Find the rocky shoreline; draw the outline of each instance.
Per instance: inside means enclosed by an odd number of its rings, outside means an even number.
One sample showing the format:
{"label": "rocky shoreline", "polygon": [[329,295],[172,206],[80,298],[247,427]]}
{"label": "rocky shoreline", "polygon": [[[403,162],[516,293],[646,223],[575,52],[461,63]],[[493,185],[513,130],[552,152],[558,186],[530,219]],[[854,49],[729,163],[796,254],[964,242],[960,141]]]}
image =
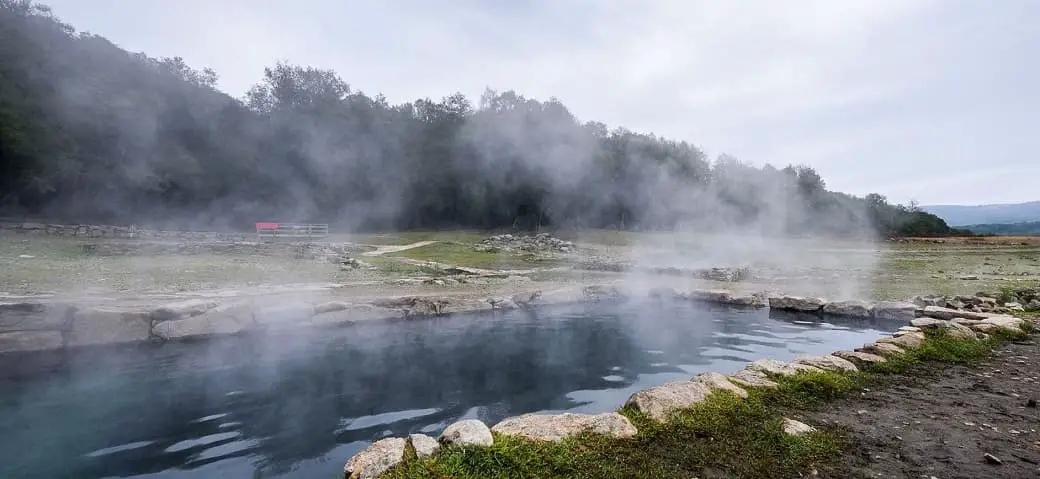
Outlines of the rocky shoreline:
{"label": "rocky shoreline", "polygon": [[[634,290],[610,284],[577,286],[519,294],[510,297],[466,298],[443,296],[407,296],[370,299],[362,301],[338,301],[327,298],[275,298],[191,299],[151,307],[88,306],[30,301],[0,302],[0,353],[30,352],[133,343],[193,340],[217,336],[317,327],[334,327],[361,321],[411,319],[452,314],[477,313],[601,301],[652,299],[686,300],[741,307],[766,308],[773,310],[868,319],[907,321],[923,316],[946,320],[957,318],[982,321],[990,316],[1022,309],[1018,302],[1003,302],[987,296],[943,298],[939,297],[919,297],[910,302],[829,301],[820,298],[764,294],[737,294],[724,290],[697,290],[682,292],[669,288]],[[1036,291],[1022,291],[1015,299],[1025,297],[1035,301]]]}
{"label": "rocky shoreline", "polygon": [[[987,295],[965,298],[918,297],[908,302],[826,301],[820,298],[785,296],[733,296],[724,291],[698,291],[683,293],[658,289],[648,292],[653,298],[669,294],[676,298],[807,313],[907,321],[906,325],[891,335],[849,350],[841,350],[825,356],[800,356],[789,362],[766,359],[755,360],[730,376],[714,372],[702,373],[688,380],[673,381],[641,390],[631,395],[622,407],[630,408],[657,422],[667,422],[673,413],[703,403],[714,391],[722,390],[747,398],[747,388],[776,388],[775,376],[791,376],[804,371],[857,371],[867,365],[886,362],[887,358],[921,346],[925,340],[924,329],[943,329],[954,339],[980,340],[999,330],[1023,331],[1027,320],[1004,314],[1008,308]],[[529,414],[505,419],[490,427],[478,420],[464,420],[450,425],[436,438],[420,434],[412,434],[405,438],[385,438],[375,442],[349,459],[343,468],[346,479],[374,479],[409,458],[424,458],[435,454],[443,447],[474,446],[492,446],[496,435],[517,437],[533,441],[558,441],[588,433],[624,438],[634,437],[638,431],[628,418],[617,412],[598,414]],[[785,417],[783,430],[786,434],[801,435],[814,431],[812,426]]]}

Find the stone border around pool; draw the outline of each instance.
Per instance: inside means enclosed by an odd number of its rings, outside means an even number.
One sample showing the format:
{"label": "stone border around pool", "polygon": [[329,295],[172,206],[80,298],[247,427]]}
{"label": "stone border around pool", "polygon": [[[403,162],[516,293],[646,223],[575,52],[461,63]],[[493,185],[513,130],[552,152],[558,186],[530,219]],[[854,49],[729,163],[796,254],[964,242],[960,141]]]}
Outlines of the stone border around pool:
{"label": "stone border around pool", "polygon": [[[688,300],[723,305],[836,316],[888,320],[910,320],[924,313],[924,306],[908,303],[848,301],[828,302],[819,298],[788,296],[771,296],[766,293],[736,294],[723,290],[697,290],[681,292],[666,287],[643,290],[630,290],[614,285],[585,285],[481,300],[431,296],[410,296],[378,299],[360,302],[251,298],[222,302],[210,299],[186,300],[153,307],[129,308],[97,306],[85,308],[74,304],[27,302],[0,302],[0,354],[38,352],[124,344],[194,340],[220,336],[342,326],[364,321],[403,319],[536,308],[546,306],[645,298]],[[981,318],[979,314],[963,311],[959,317]]]}
{"label": "stone border around pool", "polygon": [[[679,298],[742,306],[767,307],[775,310],[903,321],[908,323],[892,334],[850,350],[840,350],[824,356],[800,356],[789,362],[761,359],[748,363],[744,368],[730,375],[713,372],[702,373],[688,380],[677,380],[640,390],[630,396],[622,407],[631,407],[657,422],[667,422],[675,412],[692,407],[704,401],[716,390],[729,391],[742,398],[748,396],[747,388],[777,388],[773,376],[790,376],[805,371],[854,371],[871,364],[887,362],[886,358],[921,346],[925,339],[924,329],[942,328],[955,339],[975,340],[984,339],[988,333],[1003,329],[1021,332],[1027,320],[1008,315],[942,307],[938,297],[918,297],[916,302],[827,301],[812,297],[751,295],[737,296],[717,290],[682,293],[661,289],[649,291],[651,297],[661,297],[666,294]],[[494,433],[534,441],[558,441],[585,433],[602,434],[617,438],[632,438],[638,430],[625,416],[615,411],[601,414],[549,414],[531,413],[505,419],[490,427],[478,420],[468,419],[451,424],[436,438],[422,434],[412,434],[404,438],[391,437],[378,440],[350,458],[344,466],[344,478],[349,479],[375,479],[409,457],[424,458],[436,454],[442,447],[465,446],[493,446]],[[806,434],[815,430],[812,426],[784,417],[783,432],[794,436]]]}

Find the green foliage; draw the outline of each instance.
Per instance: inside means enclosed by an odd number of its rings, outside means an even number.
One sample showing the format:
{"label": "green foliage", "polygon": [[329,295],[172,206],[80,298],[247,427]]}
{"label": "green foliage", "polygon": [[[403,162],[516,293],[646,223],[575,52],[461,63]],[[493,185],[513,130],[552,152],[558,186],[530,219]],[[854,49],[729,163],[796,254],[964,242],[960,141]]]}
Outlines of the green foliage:
{"label": "green foliage", "polygon": [[658,424],[628,410],[621,411],[631,418],[641,433],[634,439],[615,439],[589,434],[556,443],[531,442],[497,435],[493,447],[448,448],[431,459],[407,462],[389,472],[385,477],[397,479],[430,478],[598,478],[629,477],[634,478],[697,477],[712,472],[725,473],[725,477],[754,478],[794,477],[839,454],[845,445],[844,440],[832,431],[823,430],[798,438],[788,437],[782,433],[781,419],[762,397],[756,396],[743,400],[729,393],[718,392],[694,408],[677,413],[673,422],[665,425]]}

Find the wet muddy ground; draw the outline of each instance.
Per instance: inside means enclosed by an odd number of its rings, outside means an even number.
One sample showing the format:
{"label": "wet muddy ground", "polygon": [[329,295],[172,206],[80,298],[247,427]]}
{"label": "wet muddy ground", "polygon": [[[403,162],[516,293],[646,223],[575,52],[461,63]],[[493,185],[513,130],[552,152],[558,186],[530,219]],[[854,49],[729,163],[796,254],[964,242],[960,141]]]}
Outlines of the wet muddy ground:
{"label": "wet muddy ground", "polygon": [[863,391],[860,396],[829,404],[825,410],[806,415],[806,421],[845,429],[853,444],[851,451],[832,469],[819,471],[821,477],[846,478],[922,478],[927,479],[1040,478],[1040,411],[1036,403],[1040,398],[1040,342],[1035,335],[1029,339],[1012,343],[1001,348],[990,358],[970,367],[954,366],[919,365],[908,375],[883,388]]}

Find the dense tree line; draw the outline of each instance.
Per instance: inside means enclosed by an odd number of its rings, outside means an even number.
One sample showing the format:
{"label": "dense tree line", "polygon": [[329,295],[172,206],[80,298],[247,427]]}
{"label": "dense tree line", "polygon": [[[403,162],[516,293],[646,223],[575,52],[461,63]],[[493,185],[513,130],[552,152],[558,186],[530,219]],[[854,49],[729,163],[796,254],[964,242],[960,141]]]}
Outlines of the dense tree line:
{"label": "dense tree line", "polygon": [[7,214],[37,215],[67,220],[245,227],[256,221],[328,222],[336,227],[374,229],[452,227],[500,228],[579,227],[638,229],[749,229],[777,233],[861,234],[873,229],[883,234],[946,234],[950,228],[936,216],[888,203],[880,194],[859,198],[827,190],[824,180],[809,166],[753,167],[725,155],[713,160],[694,145],[577,119],[559,100],[536,101],[512,91],[487,91],[474,103],[462,94],[398,104],[355,90],[332,71],[281,63],[266,68],[260,81],[240,100],[218,91],[216,72],[191,68],[181,58],[157,58],[126,52],[99,36],[78,32],[52,15],[47,7],[27,0],[0,0],[0,208]]}

